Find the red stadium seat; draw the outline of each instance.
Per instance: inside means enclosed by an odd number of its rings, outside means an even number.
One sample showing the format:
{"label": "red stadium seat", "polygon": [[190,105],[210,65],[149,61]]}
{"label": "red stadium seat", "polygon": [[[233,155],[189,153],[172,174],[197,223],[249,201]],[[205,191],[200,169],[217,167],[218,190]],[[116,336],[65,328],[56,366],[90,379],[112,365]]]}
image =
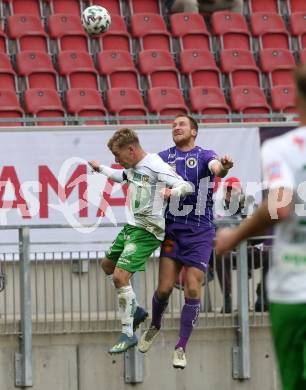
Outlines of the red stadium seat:
{"label": "red stadium seat", "polygon": [[91,56],[87,53],[83,51],[70,51],[66,50],[59,53],[58,56],[58,62],[59,72],[61,76],[65,78],[68,89],[73,88],[86,88],[99,89],[98,74],[97,70],[96,70]]}
{"label": "red stadium seat", "polygon": [[89,37],[85,32],[82,26],[81,22],[80,17],[76,15],[62,14],[55,14],[48,17],[49,34],[51,39],[55,40],[57,45],[57,52],[65,50],[81,50],[89,52],[90,48]]}
{"label": "red stadium seat", "polygon": [[95,38],[99,45],[99,51],[106,50],[114,50],[112,49],[121,50],[125,50],[131,52],[131,43],[130,45],[131,39],[129,33],[128,33],[126,25],[123,18],[118,15],[111,15],[112,21],[109,29],[106,33],[102,34]]}
{"label": "red stadium seat", "polygon": [[250,51],[246,50],[232,50],[225,50],[221,51],[220,55],[220,59],[221,71],[226,74],[227,74],[228,78],[229,87],[238,86],[261,86],[260,71],[256,64],[255,59]]}
{"label": "red stadium seat", "polygon": [[306,4],[305,0],[287,0],[287,6],[289,13],[289,15],[296,12],[306,12]]}
{"label": "red stadium seat", "polygon": [[179,55],[181,67],[181,72],[188,77],[188,82],[190,87],[194,86],[221,87],[221,75],[219,70],[216,64],[213,56],[211,52],[207,50],[202,50],[186,50],[182,51]]}
{"label": "red stadium seat", "polygon": [[[0,118],[21,118],[25,115],[21,107],[15,92],[11,90],[1,89],[0,90]],[[22,126],[22,122],[0,122],[0,127],[3,126]]]}
{"label": "red stadium seat", "polygon": [[[188,114],[188,109],[183,98],[181,93],[179,89],[175,88],[170,88],[156,87],[148,90],[148,104],[150,112],[163,116],[174,116],[178,114]],[[161,123],[167,123],[172,122],[167,119],[165,120],[161,120]]]}
{"label": "red stadium seat", "polygon": [[237,13],[226,11],[222,11],[218,12],[214,12],[211,17],[212,29],[213,34],[219,38],[220,46],[221,49],[232,49],[237,48],[242,49],[251,50],[251,37],[247,25],[246,21],[243,15]]}
{"label": "red stadium seat", "polygon": [[261,51],[260,52],[260,66],[261,70],[265,73],[268,78],[269,85],[270,87],[278,85],[294,85],[293,76],[293,69],[296,67],[294,58],[292,54],[289,50],[283,49],[266,49]]}
{"label": "red stadium seat", "polygon": [[57,89],[58,86],[57,81],[57,75],[52,63],[50,56],[46,52],[32,51],[23,51],[16,54],[16,66],[18,75],[24,77],[25,85],[22,86],[22,89],[27,88],[40,88],[43,84],[44,88]]}
{"label": "red stadium seat", "polygon": [[[56,91],[51,89],[41,88],[34,88],[29,90],[25,91],[25,111],[29,114],[33,115],[35,118],[46,117],[65,117],[65,112],[60,98]],[[63,120],[58,122],[37,122],[38,125],[43,125],[47,126],[54,125],[64,125],[65,123]]]}
{"label": "red stadium seat", "polygon": [[[213,87],[194,87],[189,90],[190,97],[191,111],[197,114],[208,115],[230,115],[230,109],[226,102],[224,95],[221,89]],[[218,118],[214,119],[210,118],[201,120],[201,122],[220,123],[229,121],[225,118]]]}
{"label": "red stadium seat", "polygon": [[135,88],[139,88],[139,83],[137,69],[136,70],[132,57],[127,51],[111,50],[99,52],[97,58],[98,71],[101,76],[104,76],[107,82],[107,87],[110,88],[120,87]]}
{"label": "red stadium seat", "polygon": [[160,14],[159,0],[144,0],[146,1],[140,0],[128,0],[131,15],[138,13],[155,13]]}
{"label": "red stadium seat", "polygon": [[7,53],[7,37],[5,33],[0,26],[0,53]]}
{"label": "red stadium seat", "polygon": [[43,12],[41,6],[41,1],[37,0],[2,0],[3,3],[8,3],[6,4],[10,7],[9,8],[10,15],[21,14],[26,15],[35,15],[39,17],[43,16]]}
{"label": "red stadium seat", "polygon": [[97,5],[102,6],[108,10],[111,15],[112,18],[112,20],[114,15],[123,15],[123,13],[121,7],[121,1],[119,0],[90,0],[89,3],[89,5]]}
{"label": "red stadium seat", "polygon": [[132,36],[139,39],[140,48],[141,50],[158,49],[167,50],[171,50],[171,38],[166,26],[165,22],[162,16],[157,14],[143,13],[131,15],[131,28]]}
{"label": "red stadium seat", "polygon": [[284,113],[296,113],[297,111],[295,105],[295,88],[292,86],[277,86],[272,88],[271,89],[271,105],[273,110],[276,111]]}
{"label": "red stadium seat", "polygon": [[49,4],[51,11],[52,14],[72,14],[80,16],[81,10],[80,5],[81,7],[81,2],[78,0],[46,0]]}
{"label": "red stadium seat", "polygon": [[[231,102],[233,110],[240,114],[270,114],[270,108],[266,100],[264,93],[262,89],[258,87],[251,87],[240,86],[230,89]],[[269,119],[261,118],[246,118],[242,120],[245,122],[261,122],[270,121]]]}
{"label": "red stadium seat", "polygon": [[3,89],[7,89],[15,91],[16,90],[17,82],[17,77],[9,58],[7,54],[3,53],[0,52],[0,88]]}
{"label": "red stadium seat", "polygon": [[292,36],[296,37],[298,41],[298,45],[299,49],[301,49],[306,48],[306,11],[304,12],[300,12],[291,14],[290,18],[291,32]]}
{"label": "red stadium seat", "polygon": [[200,14],[188,13],[178,13],[170,15],[170,24],[173,37],[177,38],[179,42],[180,50],[187,49],[205,49],[210,50],[210,35],[207,29],[205,22],[203,18]]}
{"label": "red stadium seat", "polygon": [[258,39],[260,49],[271,48],[281,48],[288,49],[290,48],[289,35],[284,22],[283,18],[279,15],[275,13],[264,13],[259,12],[252,14],[250,19],[252,35]]}
{"label": "red stadium seat", "polygon": [[[137,89],[129,88],[113,88],[106,91],[109,114],[120,116],[147,116],[148,112],[146,107],[145,107],[143,99],[140,93]],[[120,120],[119,123],[139,124],[143,124],[148,122],[145,120],[141,120],[132,119],[128,120]]]}
{"label": "red stadium seat", "polygon": [[38,51],[42,51],[49,52],[48,37],[42,25],[41,20],[38,16],[34,15],[21,14],[18,14],[7,17],[7,25],[8,37],[12,40],[16,41],[16,51],[28,50],[32,50],[34,48]]}
{"label": "red stadium seat", "polygon": [[278,0],[248,0],[250,15],[251,15],[257,12],[272,12],[277,13],[279,12],[278,7]]}
{"label": "red stadium seat", "polygon": [[[106,116],[107,113],[105,108],[101,97],[97,90],[91,89],[86,89],[74,88],[66,91],[66,95],[67,111],[68,113],[77,117],[91,117]],[[100,124],[105,124],[105,120],[93,121],[87,120],[83,123],[87,124],[91,124],[95,125]]]}
{"label": "red stadium seat", "polygon": [[169,52],[164,50],[147,50],[139,53],[139,66],[141,74],[146,78],[146,87],[150,87],[149,88],[162,86],[180,88],[181,86],[179,73],[177,69],[173,58]]}

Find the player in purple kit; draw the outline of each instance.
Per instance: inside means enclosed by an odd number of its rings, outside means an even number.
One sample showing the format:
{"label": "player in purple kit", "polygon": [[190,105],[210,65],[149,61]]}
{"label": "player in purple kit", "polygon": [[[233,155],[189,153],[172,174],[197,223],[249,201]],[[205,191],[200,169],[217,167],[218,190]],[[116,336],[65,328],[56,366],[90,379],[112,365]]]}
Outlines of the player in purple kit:
{"label": "player in purple kit", "polygon": [[180,199],[178,204],[172,199],[166,212],[166,230],[165,239],[162,245],[159,267],[159,277],[158,286],[152,298],[152,321],[150,327],[144,332],[138,345],[140,352],[147,352],[160,329],[162,316],[167,306],[169,298],[182,267],[186,266],[185,301],[181,314],[179,339],[175,347],[173,358],[173,367],[183,369],[187,365],[185,353],[187,343],[200,311],[200,299],[201,287],[212,250],[215,233],[215,227],[213,223],[213,186],[214,176],[224,177],[233,165],[232,159],[226,155],[220,159],[213,150],[205,150],[194,144],[198,131],[198,124],[193,118],[187,115],[180,115],[173,121],[172,134],[175,146],[159,153],[163,160],[173,167],[180,176],[194,185],[194,192],[190,195]]}

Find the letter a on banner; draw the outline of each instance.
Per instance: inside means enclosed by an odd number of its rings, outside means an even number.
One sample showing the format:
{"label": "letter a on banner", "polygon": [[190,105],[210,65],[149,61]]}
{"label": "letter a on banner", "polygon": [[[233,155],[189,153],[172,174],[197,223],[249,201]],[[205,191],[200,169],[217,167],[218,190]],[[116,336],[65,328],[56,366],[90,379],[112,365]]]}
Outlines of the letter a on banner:
{"label": "letter a on banner", "polygon": [[[10,209],[17,208],[19,209],[23,218],[31,218],[28,207],[21,190],[20,182],[17,175],[15,168],[12,166],[4,166],[0,178],[0,208],[2,209],[6,208]],[[3,199],[8,181],[12,184],[15,194],[15,200],[3,200]]]}

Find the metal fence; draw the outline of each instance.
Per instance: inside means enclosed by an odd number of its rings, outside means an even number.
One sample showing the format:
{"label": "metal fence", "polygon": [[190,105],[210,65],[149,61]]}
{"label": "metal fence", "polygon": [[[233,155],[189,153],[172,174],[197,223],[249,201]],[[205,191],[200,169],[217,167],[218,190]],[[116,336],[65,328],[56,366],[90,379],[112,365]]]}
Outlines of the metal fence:
{"label": "metal fence", "polygon": [[[0,126],[4,125],[9,126],[12,122],[12,126],[16,126],[15,123],[19,123],[23,126],[35,126],[41,124],[53,126],[61,123],[66,126],[85,125],[83,124],[100,125],[102,124],[111,125],[123,123],[140,124],[160,124],[170,122],[176,117],[173,115],[162,115],[146,114],[148,115],[119,116],[121,115],[91,116],[77,116],[66,115],[62,117],[34,117],[29,115],[21,118],[0,118]],[[227,125],[230,123],[236,124],[243,123],[245,124],[250,123],[257,124],[261,122],[266,125],[272,124],[276,124],[276,122],[295,122],[296,126],[298,119],[298,115],[294,113],[288,113],[272,112],[268,114],[242,114],[236,113],[226,114],[210,114],[206,115],[198,114],[192,114],[193,117],[200,122],[206,122],[210,126],[218,123],[219,126],[223,124]]]}
{"label": "metal fence", "polygon": [[[15,358],[15,386],[32,386],[32,334],[50,334],[104,332],[120,331],[121,327],[116,304],[116,292],[110,280],[104,274],[100,266],[101,252],[85,251],[77,251],[77,242],[73,251],[60,250],[34,251],[35,243],[30,243],[30,230],[38,227],[9,227],[18,230],[18,240],[15,244],[16,250],[0,252],[0,286],[2,290],[0,294],[0,335],[20,335],[20,351]],[[264,286],[264,278],[271,261],[271,252],[270,237],[256,237],[255,239],[240,244],[236,251],[218,260],[213,252],[209,270],[205,276],[201,301],[201,308],[197,327],[202,328],[231,327],[237,331],[237,343],[233,348],[233,377],[239,379],[250,378],[250,351],[249,326],[260,326],[268,324],[266,312],[266,296]],[[146,272],[135,274],[132,281],[139,303],[150,311],[152,297],[158,281],[158,251],[148,260]],[[164,329],[174,329],[179,327],[180,312],[184,303],[184,273],[182,272],[171,297],[163,322]],[[127,363],[125,371],[126,381],[135,383],[143,380],[143,375],[138,375],[143,362],[134,349],[125,356]]]}
{"label": "metal fence", "polygon": [[[117,310],[115,290],[110,280],[106,278],[100,266],[101,253],[90,251],[86,252],[77,250],[69,251],[56,250],[52,252],[34,251],[29,241],[26,246],[30,256],[29,268],[32,328],[34,333],[40,334],[45,333],[89,332],[120,330],[120,323]],[[197,327],[237,327],[238,295],[239,289],[237,253],[233,251],[230,255],[217,260],[213,254],[209,270],[206,274],[202,292],[200,316]],[[0,253],[0,287],[2,291],[0,295],[0,334],[16,334],[20,333],[21,305],[20,294],[21,268],[20,260],[22,255],[19,249],[25,244],[21,240],[18,247],[16,242],[16,251],[9,253]],[[247,302],[251,325],[266,325],[266,299],[264,285],[264,278],[271,259],[271,246],[257,243],[261,240],[265,242],[266,236],[248,242],[247,257]],[[140,274],[137,279],[139,295],[139,303],[150,310],[152,296],[158,280],[158,251],[148,260],[146,272]],[[182,273],[171,297],[168,308],[165,314],[164,328],[177,328],[179,315],[184,302],[184,274]],[[22,237],[23,227],[18,237]]]}

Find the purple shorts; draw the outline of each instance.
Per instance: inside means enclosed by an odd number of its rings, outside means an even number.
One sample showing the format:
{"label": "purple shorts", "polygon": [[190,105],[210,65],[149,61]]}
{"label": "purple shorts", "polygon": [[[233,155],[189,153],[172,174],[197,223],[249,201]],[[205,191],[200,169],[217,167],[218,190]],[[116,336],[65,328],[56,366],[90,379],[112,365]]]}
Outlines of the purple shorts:
{"label": "purple shorts", "polygon": [[163,256],[172,258],[181,262],[183,265],[195,267],[205,272],[207,270],[213,247],[213,241],[215,237],[215,227],[210,227],[206,228],[172,222],[166,224],[165,238],[162,244],[160,256]]}

